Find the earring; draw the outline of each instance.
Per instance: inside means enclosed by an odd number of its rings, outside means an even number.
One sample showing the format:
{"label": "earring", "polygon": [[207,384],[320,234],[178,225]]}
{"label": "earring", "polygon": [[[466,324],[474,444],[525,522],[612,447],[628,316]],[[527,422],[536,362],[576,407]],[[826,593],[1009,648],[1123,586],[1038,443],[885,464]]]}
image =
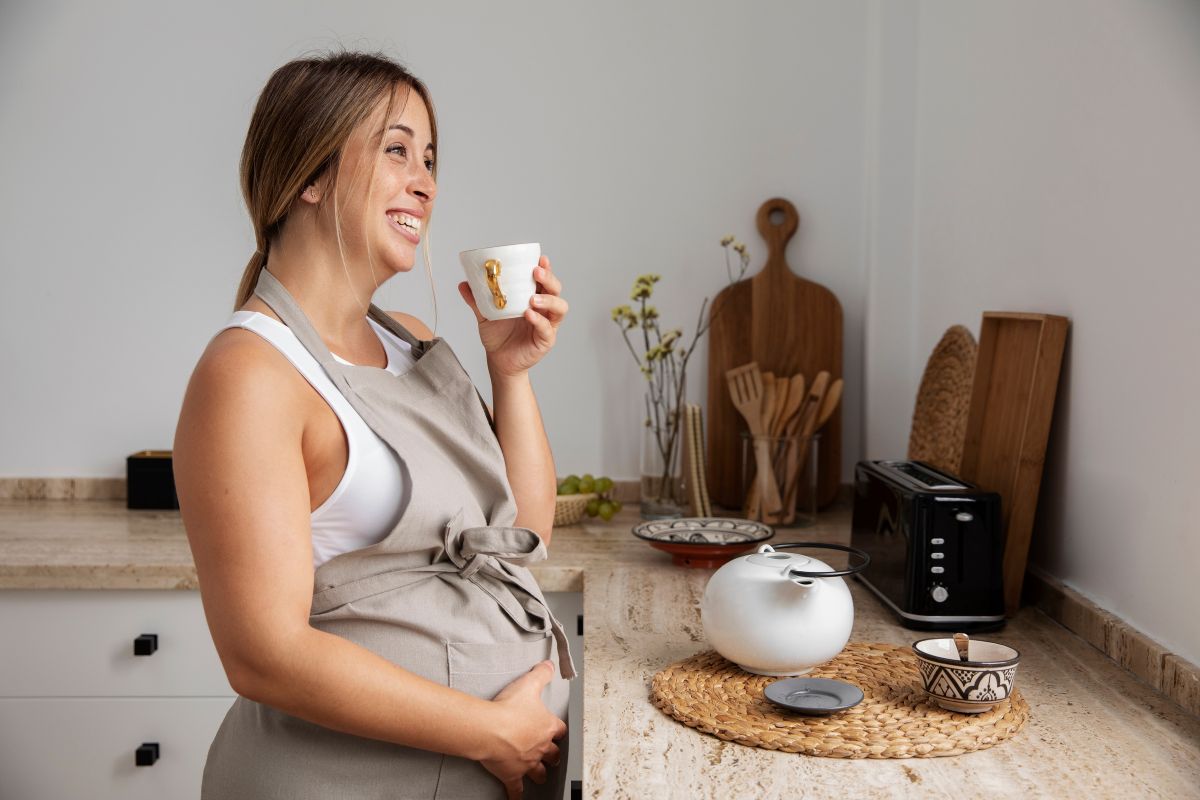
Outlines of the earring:
{"label": "earring", "polygon": [[310,199],[314,202],[318,200],[318,193],[316,189],[315,185],[311,185],[307,188],[306,192]]}

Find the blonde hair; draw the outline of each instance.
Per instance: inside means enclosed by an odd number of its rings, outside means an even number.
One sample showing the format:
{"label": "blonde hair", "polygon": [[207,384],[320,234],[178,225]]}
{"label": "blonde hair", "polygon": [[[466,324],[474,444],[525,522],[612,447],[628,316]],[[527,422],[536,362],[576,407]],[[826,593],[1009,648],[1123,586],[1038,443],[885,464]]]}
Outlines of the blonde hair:
{"label": "blonde hair", "polygon": [[[241,189],[254,230],[257,248],[247,264],[238,288],[234,309],[240,308],[251,296],[268,258],[271,241],[279,232],[294,201],[305,188],[327,173],[337,177],[345,145],[353,131],[387,98],[385,121],[391,118],[397,88],[408,87],[407,99],[415,91],[428,108],[435,154],[438,140],[435,112],[427,86],[400,64],[380,53],[341,52],[294,60],[277,69],[263,87],[251,118],[241,156],[240,171]],[[344,270],[345,263],[335,185],[317,201],[320,208],[329,194],[334,195],[334,218]],[[432,290],[428,225],[426,219],[423,252]],[[437,159],[432,170],[436,180]],[[436,294],[434,306],[436,328]]]}

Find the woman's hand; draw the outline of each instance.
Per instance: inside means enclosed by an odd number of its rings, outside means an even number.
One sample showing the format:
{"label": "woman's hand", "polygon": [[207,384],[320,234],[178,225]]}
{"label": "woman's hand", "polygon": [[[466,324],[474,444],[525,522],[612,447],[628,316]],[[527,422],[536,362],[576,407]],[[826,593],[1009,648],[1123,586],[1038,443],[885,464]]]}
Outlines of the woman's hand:
{"label": "woman's hand", "polygon": [[493,729],[498,736],[492,755],[479,762],[504,784],[508,800],[516,800],[523,795],[523,778],[528,775],[535,783],[544,784],[547,778],[546,766],[557,766],[560,756],[559,749],[554,740],[562,737],[567,731],[566,724],[546,709],[540,698],[542,690],[553,679],[555,667],[552,661],[543,661],[505,687],[493,700],[497,714]]}
{"label": "woman's hand", "polygon": [[552,272],[549,259],[543,255],[533,273],[538,290],[522,317],[498,320],[487,320],[479,311],[468,282],[461,282],[458,288],[465,301],[476,315],[481,339],[486,352],[490,370],[506,376],[514,376],[525,372],[544,357],[554,345],[557,330],[568,310],[568,304],[561,296],[562,283]]}

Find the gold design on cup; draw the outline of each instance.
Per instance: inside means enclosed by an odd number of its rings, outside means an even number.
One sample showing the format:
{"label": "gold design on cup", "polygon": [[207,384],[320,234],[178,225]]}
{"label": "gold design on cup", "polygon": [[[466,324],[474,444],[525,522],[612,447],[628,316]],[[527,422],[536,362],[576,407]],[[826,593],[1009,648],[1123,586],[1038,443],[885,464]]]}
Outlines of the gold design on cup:
{"label": "gold design on cup", "polygon": [[500,289],[499,278],[501,271],[501,261],[494,259],[489,259],[483,264],[488,287],[492,293],[494,306],[498,309],[504,309],[507,303],[507,299]]}

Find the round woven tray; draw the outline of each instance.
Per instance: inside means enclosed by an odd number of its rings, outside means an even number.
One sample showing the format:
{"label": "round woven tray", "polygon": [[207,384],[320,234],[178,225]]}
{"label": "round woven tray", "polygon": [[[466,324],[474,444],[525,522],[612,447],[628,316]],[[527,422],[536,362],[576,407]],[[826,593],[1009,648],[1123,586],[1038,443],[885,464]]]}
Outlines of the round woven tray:
{"label": "round woven tray", "polygon": [[961,464],[978,347],[968,328],[956,324],[947,330],[931,354],[922,377],[915,404],[907,456],[910,460],[920,460],[956,475]]}
{"label": "round woven tray", "polygon": [[653,678],[651,700],[660,710],[687,725],[727,741],[774,750],[835,758],[900,758],[950,756],[990,747],[1018,733],[1027,720],[1030,709],[1018,690],[986,712],[970,715],[946,711],[928,701],[920,683],[916,659],[910,648],[876,643],[851,643],[833,661],[813,669],[809,676],[839,679],[857,685],[866,695],[860,705],[830,716],[803,716],[775,706],[763,697],[763,687],[779,678],[749,674],[712,651],[700,653],[659,671]]}

